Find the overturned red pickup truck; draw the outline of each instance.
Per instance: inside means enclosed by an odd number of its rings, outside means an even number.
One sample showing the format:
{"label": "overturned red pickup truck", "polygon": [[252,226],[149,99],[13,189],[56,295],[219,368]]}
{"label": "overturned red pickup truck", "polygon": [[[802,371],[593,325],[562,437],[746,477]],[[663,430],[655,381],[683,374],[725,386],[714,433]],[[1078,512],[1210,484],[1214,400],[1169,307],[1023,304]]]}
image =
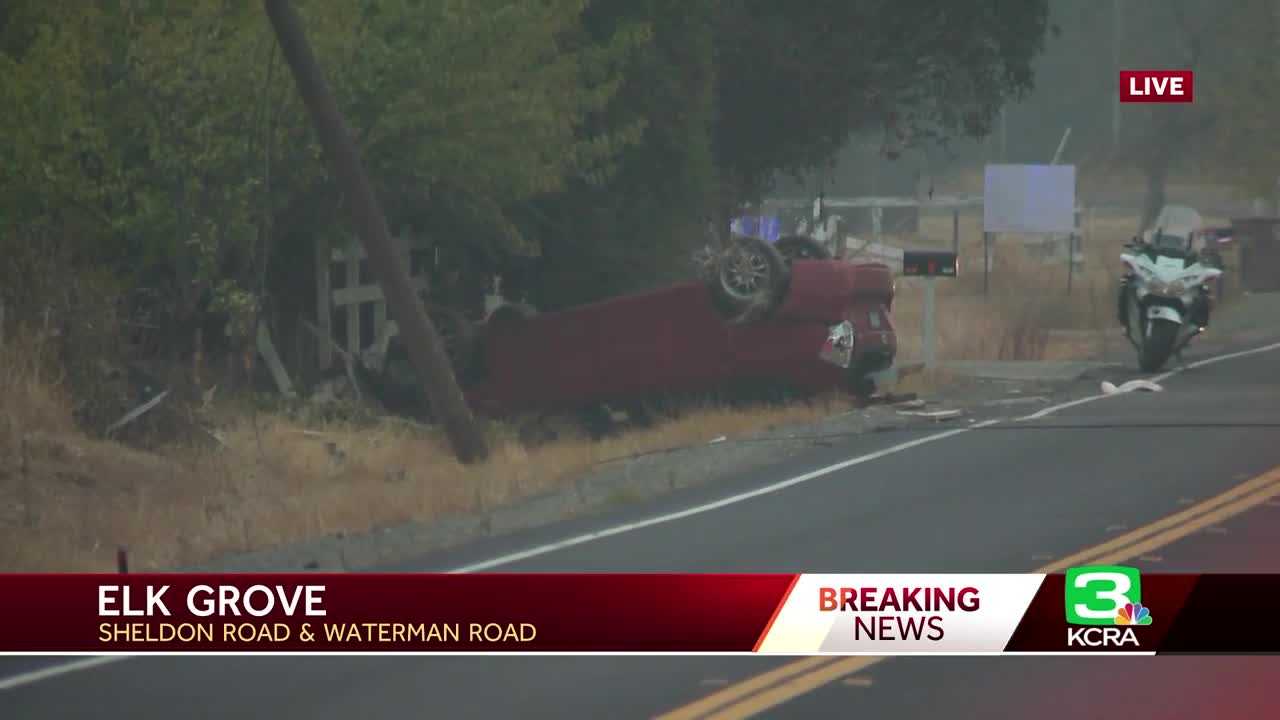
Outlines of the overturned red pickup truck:
{"label": "overturned red pickup truck", "polygon": [[[808,238],[792,237],[773,245],[751,238],[736,238],[726,250],[703,261],[703,279],[537,316],[509,305],[496,310],[475,332],[462,351],[455,344],[451,352],[467,397],[476,413],[495,416],[531,411],[548,412],[571,411],[603,403],[625,405],[669,394],[695,393],[754,383],[780,385],[804,394],[839,388],[863,396],[874,392],[873,375],[893,365],[897,342],[891,315],[895,286],[890,268],[880,263],[851,263],[833,259]],[[415,385],[403,348],[394,343],[387,349],[386,376]]]}

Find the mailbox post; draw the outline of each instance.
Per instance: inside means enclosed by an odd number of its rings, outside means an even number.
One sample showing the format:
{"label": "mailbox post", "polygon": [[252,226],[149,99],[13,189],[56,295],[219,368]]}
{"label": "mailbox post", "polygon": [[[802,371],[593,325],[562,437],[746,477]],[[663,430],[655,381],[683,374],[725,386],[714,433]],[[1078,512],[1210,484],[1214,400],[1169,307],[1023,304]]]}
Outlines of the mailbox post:
{"label": "mailbox post", "polygon": [[922,277],[925,281],[925,296],[922,333],[923,359],[926,369],[934,369],[937,363],[936,354],[936,279],[940,277],[949,277],[953,278],[958,276],[958,256],[956,252],[934,251],[905,251],[903,257],[903,275],[909,277]]}

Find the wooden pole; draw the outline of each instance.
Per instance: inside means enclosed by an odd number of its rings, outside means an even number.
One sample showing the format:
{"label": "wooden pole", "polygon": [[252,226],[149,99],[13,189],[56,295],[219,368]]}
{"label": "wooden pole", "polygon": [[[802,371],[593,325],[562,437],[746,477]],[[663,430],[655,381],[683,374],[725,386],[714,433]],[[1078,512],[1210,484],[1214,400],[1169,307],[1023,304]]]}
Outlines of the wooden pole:
{"label": "wooden pole", "polygon": [[407,269],[400,262],[390,237],[386,221],[367,175],[358,150],[309,46],[300,18],[288,0],[264,0],[265,9],[325,151],[352,209],[354,224],[364,245],[371,268],[396,319],[411,361],[424,385],[433,412],[442,424],[458,459],[466,464],[488,457],[487,443],[460,389],[442,342],[411,282]]}
{"label": "wooden pole", "polygon": [[990,249],[992,233],[984,232],[983,241],[984,267],[984,279],[983,284],[984,296],[989,295],[989,288],[990,286],[989,279],[991,267],[991,254]]}
{"label": "wooden pole", "polygon": [[926,277],[925,282],[925,294],[922,335],[923,362],[926,369],[933,370],[936,366],[936,338],[935,277]]}
{"label": "wooden pole", "polygon": [[1075,244],[1076,236],[1073,234],[1067,237],[1067,242],[1068,246],[1067,251],[1068,269],[1067,288],[1067,292],[1070,296],[1073,287]]}

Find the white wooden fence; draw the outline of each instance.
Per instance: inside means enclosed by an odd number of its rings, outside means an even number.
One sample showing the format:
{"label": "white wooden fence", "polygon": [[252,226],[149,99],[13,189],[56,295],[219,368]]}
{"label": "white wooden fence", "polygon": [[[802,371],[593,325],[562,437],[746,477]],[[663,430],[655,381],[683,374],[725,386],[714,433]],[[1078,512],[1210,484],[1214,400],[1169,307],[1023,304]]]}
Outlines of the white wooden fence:
{"label": "white wooden fence", "polygon": [[[362,325],[361,308],[369,303],[373,305],[373,330],[374,346],[381,349],[387,340],[398,332],[395,323],[387,321],[387,306],[381,288],[374,282],[362,284],[360,278],[361,261],[367,259],[363,246],[357,245],[354,250],[331,248],[325,243],[318,243],[316,262],[317,316],[320,332],[357,359],[366,350],[362,345]],[[408,231],[403,231],[393,239],[405,265],[410,268],[412,243]],[[321,371],[331,369],[333,362],[332,344],[321,342],[318,348],[318,361]],[[336,339],[333,335],[333,312],[345,313],[345,337]],[[331,271],[334,264],[343,267],[343,288],[331,288]],[[414,288],[419,291],[427,289],[427,278],[420,274],[411,278]]]}

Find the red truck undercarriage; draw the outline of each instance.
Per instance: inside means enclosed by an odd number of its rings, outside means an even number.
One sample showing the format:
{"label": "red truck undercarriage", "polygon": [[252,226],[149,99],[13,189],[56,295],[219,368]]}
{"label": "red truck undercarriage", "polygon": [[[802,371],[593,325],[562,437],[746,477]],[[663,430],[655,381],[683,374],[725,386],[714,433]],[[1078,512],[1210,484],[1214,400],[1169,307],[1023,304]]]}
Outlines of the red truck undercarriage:
{"label": "red truck undercarriage", "polygon": [[[893,366],[897,343],[891,313],[895,287],[890,267],[879,263],[854,263],[830,259],[803,238],[784,238],[775,246],[753,238],[736,238],[704,268],[702,279],[541,315],[518,311],[509,306],[496,310],[479,329],[458,373],[472,408],[481,415],[571,411],[605,403],[629,404],[669,394],[697,393],[728,386],[772,383],[806,395],[836,388],[864,396],[874,391],[873,374]],[[402,348],[393,343],[388,350],[383,392],[404,392],[414,383]]]}

